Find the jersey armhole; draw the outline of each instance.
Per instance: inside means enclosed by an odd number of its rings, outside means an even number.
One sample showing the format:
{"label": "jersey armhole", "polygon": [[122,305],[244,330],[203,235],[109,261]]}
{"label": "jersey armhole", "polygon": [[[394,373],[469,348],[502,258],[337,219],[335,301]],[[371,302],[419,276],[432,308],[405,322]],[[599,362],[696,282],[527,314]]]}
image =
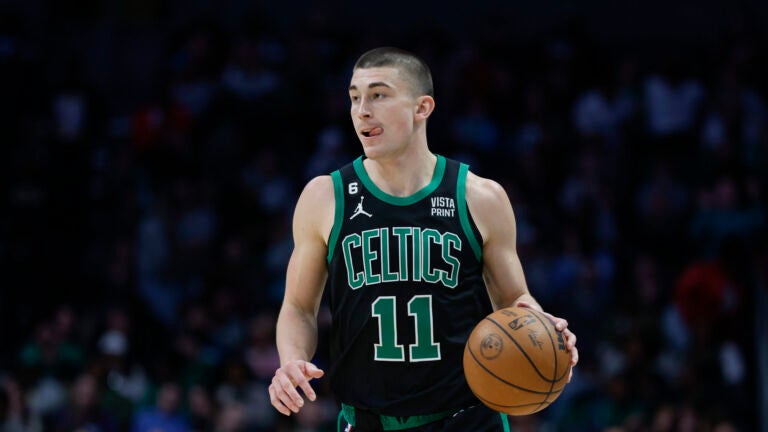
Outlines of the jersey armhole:
{"label": "jersey armhole", "polygon": [[336,170],[331,173],[331,177],[334,185],[334,193],[335,207],[334,222],[328,240],[328,251],[326,259],[328,264],[331,262],[343,220],[344,208],[344,204],[343,183],[340,171]]}
{"label": "jersey armhole", "polygon": [[460,163],[457,181],[457,201],[460,224],[465,235],[468,240],[478,262],[482,262],[482,249],[479,241],[472,229],[470,222],[470,218],[466,198],[466,179],[469,168],[467,164]]}

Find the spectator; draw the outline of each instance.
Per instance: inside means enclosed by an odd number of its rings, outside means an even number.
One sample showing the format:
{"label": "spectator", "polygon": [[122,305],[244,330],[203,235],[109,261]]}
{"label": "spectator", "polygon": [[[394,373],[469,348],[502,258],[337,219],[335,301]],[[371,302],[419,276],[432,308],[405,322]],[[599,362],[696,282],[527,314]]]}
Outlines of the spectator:
{"label": "spectator", "polygon": [[51,431],[59,431],[86,430],[96,432],[118,432],[118,420],[114,413],[104,410],[99,405],[99,388],[95,377],[87,373],[81,375],[76,379],[71,391],[71,401],[65,409],[53,415],[49,427]]}
{"label": "spectator", "polygon": [[0,432],[43,432],[43,426],[42,418],[34,412],[30,411],[24,399],[24,395],[23,390],[15,380],[9,376],[0,376]]}
{"label": "spectator", "polygon": [[177,384],[173,382],[165,382],[160,387],[158,392],[155,406],[147,407],[139,410],[134,417],[131,427],[131,432],[149,432],[157,430],[161,430],[169,432],[184,432],[188,431],[190,427],[187,419],[182,415],[180,410],[181,396],[181,390]]}

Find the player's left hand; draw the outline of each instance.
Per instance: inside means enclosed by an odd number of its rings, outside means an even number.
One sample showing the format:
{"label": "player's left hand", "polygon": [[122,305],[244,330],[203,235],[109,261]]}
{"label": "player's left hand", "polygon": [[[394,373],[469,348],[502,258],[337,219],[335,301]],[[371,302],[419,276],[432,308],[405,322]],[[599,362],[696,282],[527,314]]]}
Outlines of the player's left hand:
{"label": "player's left hand", "polygon": [[543,313],[554,323],[557,330],[563,333],[566,344],[566,348],[571,354],[571,363],[570,361],[571,369],[568,378],[568,382],[571,381],[573,374],[573,369],[578,362],[579,357],[576,345],[577,337],[568,327],[568,321],[562,318],[556,317],[544,311],[530,303],[523,301],[519,301],[516,306],[535,309]]}

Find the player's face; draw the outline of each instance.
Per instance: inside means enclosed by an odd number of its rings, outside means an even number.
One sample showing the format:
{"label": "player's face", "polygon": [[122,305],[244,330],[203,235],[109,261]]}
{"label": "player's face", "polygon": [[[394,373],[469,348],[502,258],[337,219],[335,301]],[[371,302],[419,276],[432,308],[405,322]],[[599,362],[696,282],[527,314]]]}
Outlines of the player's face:
{"label": "player's face", "polygon": [[350,83],[349,92],[351,106],[350,111],[354,127],[363,146],[364,151],[369,158],[391,154],[401,151],[409,144],[414,134],[414,122],[419,98],[414,96],[408,83],[397,69],[389,67],[377,68],[355,69]]}

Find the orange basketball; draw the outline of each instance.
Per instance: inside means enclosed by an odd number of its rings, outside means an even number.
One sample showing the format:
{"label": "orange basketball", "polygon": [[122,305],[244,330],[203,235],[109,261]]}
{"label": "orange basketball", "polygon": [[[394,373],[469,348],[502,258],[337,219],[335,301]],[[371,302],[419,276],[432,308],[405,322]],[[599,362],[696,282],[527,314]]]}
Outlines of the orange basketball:
{"label": "orange basketball", "polygon": [[530,308],[510,307],[493,312],[478,323],[468,338],[463,357],[464,372],[470,388],[483,403],[494,410],[512,415],[525,415],[537,412],[547,407],[561,394],[567,382],[570,370],[570,354],[565,347],[565,339],[546,315]]}

